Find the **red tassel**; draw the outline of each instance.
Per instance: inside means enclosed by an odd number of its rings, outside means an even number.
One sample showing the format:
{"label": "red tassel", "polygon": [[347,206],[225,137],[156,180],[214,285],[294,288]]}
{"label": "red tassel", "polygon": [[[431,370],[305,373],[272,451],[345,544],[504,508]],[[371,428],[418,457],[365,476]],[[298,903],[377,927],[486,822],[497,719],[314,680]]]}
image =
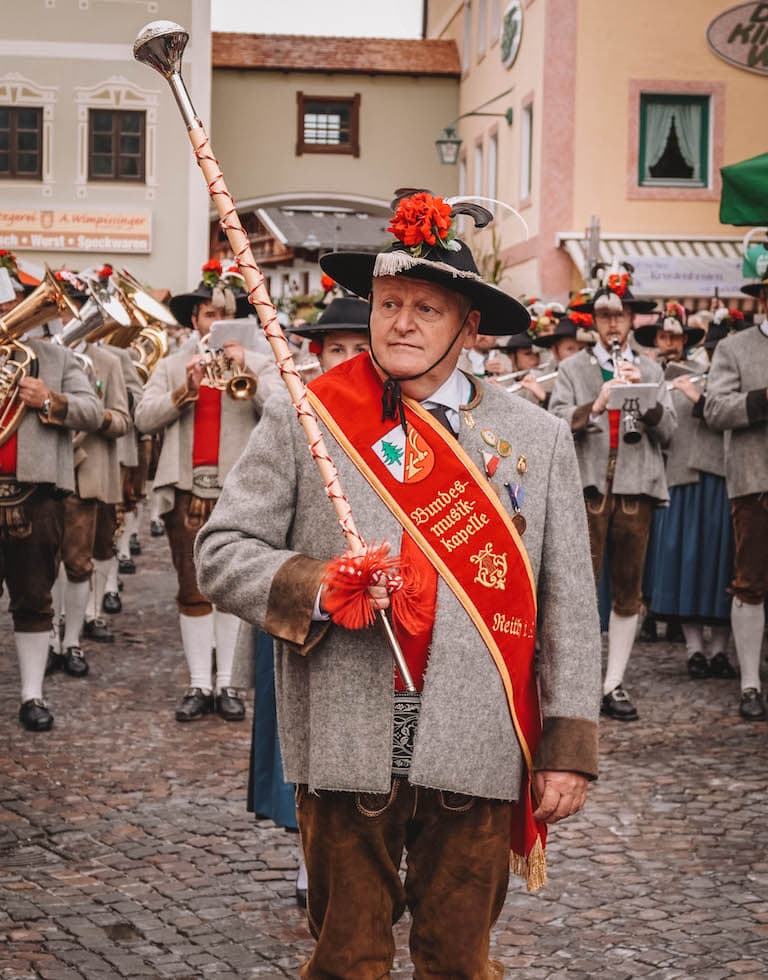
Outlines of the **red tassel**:
{"label": "red tassel", "polygon": [[382,575],[387,576],[394,572],[398,564],[398,558],[388,558],[386,545],[367,546],[365,551],[357,555],[347,552],[329,562],[324,578],[326,590],[323,600],[324,607],[336,624],[348,629],[360,629],[373,625],[376,613],[366,592],[369,586],[378,582]]}
{"label": "red tassel", "polygon": [[390,585],[394,587],[390,594],[391,609],[394,620],[402,629],[404,633],[415,636],[425,633],[431,626],[431,614],[432,610],[429,603],[424,601],[424,584],[421,576],[416,568],[411,566],[406,568],[401,568],[399,575],[390,581]]}

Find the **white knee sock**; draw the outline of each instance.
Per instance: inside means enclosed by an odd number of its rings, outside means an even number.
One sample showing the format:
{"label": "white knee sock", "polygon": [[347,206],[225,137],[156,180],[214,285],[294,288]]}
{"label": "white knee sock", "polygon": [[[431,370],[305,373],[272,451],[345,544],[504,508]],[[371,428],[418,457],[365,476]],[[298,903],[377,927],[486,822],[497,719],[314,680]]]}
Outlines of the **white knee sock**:
{"label": "white knee sock", "polygon": [[69,647],[75,647],[80,645],[80,635],[84,619],[89,596],[90,583],[87,581],[74,583],[67,581],[65,589],[65,632],[63,642],[63,646],[65,650]]}
{"label": "white knee sock", "polygon": [[160,510],[161,503],[159,494],[151,491],[150,496],[149,512],[150,510],[150,520],[156,521],[160,521],[162,517]]}
{"label": "white knee sock", "polygon": [[138,511],[128,511],[125,515],[125,525],[126,529],[130,535],[135,534],[138,536],[139,527],[138,522]]}
{"label": "white knee sock", "polygon": [[218,692],[231,686],[232,672],[237,638],[240,622],[239,617],[214,609],[214,629],[216,653],[216,687]]}
{"label": "white knee sock", "polygon": [[753,688],[761,691],[761,685],[759,672],[761,648],[765,626],[765,615],[763,603],[749,605],[734,597],[731,610],[731,623],[736,650],[741,672],[741,691]]}
{"label": "white knee sock", "polygon": [[729,639],[731,630],[729,626],[711,626],[711,635],[710,654],[714,656],[719,653],[727,653]]}
{"label": "white knee sock", "polygon": [[130,536],[129,523],[125,519],[119,539],[117,551],[118,557],[121,559],[130,559]]}
{"label": "white knee sock", "polygon": [[113,563],[113,559],[106,560],[94,560],[94,572],[92,576],[92,588],[94,600],[95,614],[96,618],[100,617],[102,612],[102,602],[108,579]]}
{"label": "white knee sock", "polygon": [[603,693],[608,694],[618,686],[622,684],[625,670],[633,648],[638,620],[638,615],[622,616],[611,610],[609,621],[608,640],[608,657],[606,674],[603,686]]}
{"label": "white knee sock", "polygon": [[47,633],[22,633],[16,632],[14,636],[21,678],[21,699],[22,703],[32,699],[43,699],[43,693],[42,689],[47,659],[49,637]]}
{"label": "white knee sock", "polygon": [[681,623],[683,634],[685,639],[687,656],[689,657],[694,653],[703,651],[703,633],[701,625],[697,623]]}
{"label": "white knee sock", "polygon": [[118,560],[116,555],[106,563],[105,561],[105,566],[108,565],[108,569],[105,586],[105,592],[118,593],[119,589],[118,582]]}
{"label": "white knee sock", "polygon": [[299,853],[298,858],[299,860],[295,885],[296,889],[306,891],[308,882],[306,865],[300,838],[298,844]]}
{"label": "white knee sock", "polygon": [[214,639],[213,625],[214,617],[212,613],[202,616],[188,616],[180,613],[179,618],[183,647],[190,674],[190,687],[198,687],[207,692],[212,691],[212,655]]}
{"label": "white knee sock", "polygon": [[62,652],[62,647],[60,630],[63,608],[63,597],[66,580],[66,574],[63,565],[60,565],[58,574],[52,588],[53,621],[51,630],[49,636],[49,645],[57,655]]}

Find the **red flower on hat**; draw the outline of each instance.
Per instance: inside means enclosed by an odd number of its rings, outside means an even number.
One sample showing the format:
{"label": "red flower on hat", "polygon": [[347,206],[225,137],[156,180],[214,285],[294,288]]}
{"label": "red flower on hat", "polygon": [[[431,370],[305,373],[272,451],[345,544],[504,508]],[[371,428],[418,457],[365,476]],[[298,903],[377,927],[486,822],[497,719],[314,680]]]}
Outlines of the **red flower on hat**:
{"label": "red flower on hat", "polygon": [[11,275],[18,276],[18,271],[17,261],[13,252],[4,249],[0,251],[0,268],[6,268]]}
{"label": "red flower on hat", "polygon": [[323,291],[327,293],[333,289],[336,284],[334,279],[325,273],[322,273],[320,280],[320,284]]}
{"label": "red flower on hat", "polygon": [[737,309],[729,309],[728,315],[731,320],[740,321],[744,321],[744,314],[741,310]]}
{"label": "red flower on hat", "polygon": [[419,255],[425,242],[432,247],[437,244],[446,248],[455,236],[455,226],[451,212],[451,206],[439,197],[434,197],[426,192],[418,192],[400,201],[387,230],[406,246],[413,249],[414,257]]}
{"label": "red flower on hat", "polygon": [[108,279],[112,276],[113,272],[113,268],[110,264],[106,264],[96,272],[97,277],[103,279]]}
{"label": "red flower on hat", "polygon": [[587,329],[593,329],[594,323],[592,315],[584,312],[573,311],[569,313],[569,317],[577,326],[581,326]]}
{"label": "red flower on hat", "polygon": [[631,274],[626,273],[611,273],[607,279],[607,288],[619,296],[623,298],[629,285],[632,281]]}
{"label": "red flower on hat", "polygon": [[216,259],[211,259],[202,266],[202,272],[215,272],[220,276],[222,273],[222,265],[220,261]]}

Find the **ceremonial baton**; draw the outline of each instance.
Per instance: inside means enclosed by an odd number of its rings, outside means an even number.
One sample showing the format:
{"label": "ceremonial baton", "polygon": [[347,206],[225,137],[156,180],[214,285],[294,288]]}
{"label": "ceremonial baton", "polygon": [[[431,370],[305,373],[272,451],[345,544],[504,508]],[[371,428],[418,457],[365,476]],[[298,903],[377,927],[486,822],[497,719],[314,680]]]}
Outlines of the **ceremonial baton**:
{"label": "ceremonial baton", "polygon": [[[248,299],[255,309],[309,444],[309,449],[318,466],[328,496],[331,500],[350,552],[360,555],[365,549],[365,543],[355,526],[350,505],[342,490],[336,468],[328,452],[314,412],[306,394],[306,388],[294,364],[290,349],[281,328],[262,273],[255,261],[248,238],[242,226],[232,197],[227,188],[218,162],[212,152],[209,137],[196,113],[181,75],[181,60],[190,34],[178,24],[168,21],[155,21],[142,28],[133,45],[134,58],[154,69],[168,82],[187,129],[194,153],[220,217],[220,226],[224,230],[248,289]],[[402,679],[408,692],[415,692],[415,687],[403,654],[384,610],[379,610],[379,617]]]}

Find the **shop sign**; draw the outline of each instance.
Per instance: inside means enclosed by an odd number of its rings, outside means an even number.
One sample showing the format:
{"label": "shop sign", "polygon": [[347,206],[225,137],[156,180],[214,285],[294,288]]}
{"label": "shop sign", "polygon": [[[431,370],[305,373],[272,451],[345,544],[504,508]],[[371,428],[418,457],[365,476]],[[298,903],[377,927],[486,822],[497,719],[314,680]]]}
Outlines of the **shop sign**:
{"label": "shop sign", "polygon": [[100,212],[64,209],[0,208],[0,248],[19,250],[124,253],[142,254],[151,252],[151,216],[149,212]]}
{"label": "shop sign", "polygon": [[676,298],[695,297],[713,297],[716,289],[721,297],[741,296],[741,287],[744,281],[740,258],[701,256],[659,256],[627,255],[625,259],[633,265],[632,291],[635,296]]}
{"label": "shop sign", "polygon": [[727,62],[737,67],[763,75],[768,74],[768,2],[749,2],[730,8],[711,21],[707,30],[707,40],[710,47],[715,54]]}
{"label": "shop sign", "polygon": [[500,36],[500,52],[502,63],[505,68],[511,68],[515,61],[521,44],[523,14],[521,0],[512,0],[506,7],[502,18]]}

